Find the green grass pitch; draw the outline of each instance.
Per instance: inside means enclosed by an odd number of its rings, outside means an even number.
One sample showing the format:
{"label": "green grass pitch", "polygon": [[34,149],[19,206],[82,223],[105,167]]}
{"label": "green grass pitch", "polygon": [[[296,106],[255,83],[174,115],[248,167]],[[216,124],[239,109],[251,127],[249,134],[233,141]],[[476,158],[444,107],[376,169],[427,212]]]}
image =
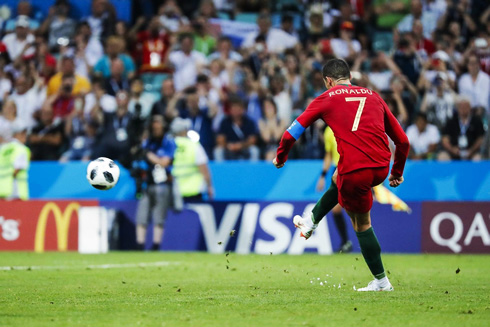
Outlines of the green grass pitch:
{"label": "green grass pitch", "polygon": [[227,254],[215,255],[204,253],[152,253],[115,252],[104,255],[82,255],[75,253],[0,253],[0,326],[293,326],[490,326],[490,255],[384,255],[384,263],[396,292],[364,293],[356,292],[352,289],[364,286],[370,281],[370,275],[360,254],[321,256],[311,254],[299,256],[275,255],[268,256]]}

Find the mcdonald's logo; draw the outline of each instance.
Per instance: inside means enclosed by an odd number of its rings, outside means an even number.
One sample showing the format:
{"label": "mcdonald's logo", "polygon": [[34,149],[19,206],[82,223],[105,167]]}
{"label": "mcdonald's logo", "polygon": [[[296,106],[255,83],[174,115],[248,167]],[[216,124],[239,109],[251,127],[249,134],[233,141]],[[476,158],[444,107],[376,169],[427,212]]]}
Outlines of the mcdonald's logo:
{"label": "mcdonald's logo", "polygon": [[47,202],[40,212],[36,229],[34,248],[36,252],[44,252],[45,244],[45,238],[47,222],[52,212],[55,220],[57,235],[57,245],[59,251],[66,251],[68,246],[68,236],[70,221],[74,212],[78,213],[78,209],[80,208],[80,204],[76,202],[69,203],[63,212],[62,212],[57,204],[53,202]]}

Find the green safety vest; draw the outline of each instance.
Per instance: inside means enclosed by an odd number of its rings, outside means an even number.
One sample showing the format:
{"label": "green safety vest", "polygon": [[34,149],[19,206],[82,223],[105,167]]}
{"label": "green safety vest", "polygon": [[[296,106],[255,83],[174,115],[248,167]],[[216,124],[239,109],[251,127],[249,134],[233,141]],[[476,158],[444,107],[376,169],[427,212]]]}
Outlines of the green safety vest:
{"label": "green safety vest", "polygon": [[14,171],[13,162],[21,155],[27,155],[28,161],[30,161],[31,154],[30,149],[20,142],[14,141],[3,145],[0,149],[0,198],[9,198],[13,195],[14,189],[14,180],[16,184],[17,195],[20,200],[29,200],[28,174],[28,167],[19,171],[15,178],[13,177]]}
{"label": "green safety vest", "polygon": [[177,147],[174,156],[172,171],[172,175],[176,178],[179,189],[182,196],[185,197],[194,196],[202,192],[202,186],[204,182],[204,178],[195,162],[196,158],[196,149],[198,144],[185,137],[176,137],[175,140]]}
{"label": "green safety vest", "polygon": [[14,171],[12,163],[12,157],[14,150],[11,142],[9,143],[5,143],[0,146],[0,198],[7,198],[11,196],[13,192],[13,179],[14,181],[13,175]]}

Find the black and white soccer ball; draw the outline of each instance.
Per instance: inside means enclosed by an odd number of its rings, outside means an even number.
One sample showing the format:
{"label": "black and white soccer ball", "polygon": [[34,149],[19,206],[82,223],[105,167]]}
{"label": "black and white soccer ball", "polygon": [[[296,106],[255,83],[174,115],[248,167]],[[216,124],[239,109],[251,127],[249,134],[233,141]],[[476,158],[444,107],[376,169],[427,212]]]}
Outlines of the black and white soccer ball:
{"label": "black and white soccer ball", "polygon": [[104,157],[100,157],[92,161],[91,161],[87,167],[87,178],[90,184],[95,188],[99,190],[108,190],[112,188],[117,184],[120,174],[120,170],[116,163],[112,160]]}

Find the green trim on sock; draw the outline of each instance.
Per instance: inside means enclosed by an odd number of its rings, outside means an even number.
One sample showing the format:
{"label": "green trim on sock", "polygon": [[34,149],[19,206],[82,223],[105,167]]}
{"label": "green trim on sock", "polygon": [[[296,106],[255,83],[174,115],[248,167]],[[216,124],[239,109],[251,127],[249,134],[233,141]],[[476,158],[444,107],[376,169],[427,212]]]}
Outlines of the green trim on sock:
{"label": "green trim on sock", "polygon": [[365,231],[356,233],[363,256],[373,276],[379,276],[385,275],[382,278],[386,276],[381,258],[381,249],[377,238],[372,227],[371,227]]}
{"label": "green trim on sock", "polygon": [[378,274],[374,276],[376,279],[381,279],[385,277],[386,277],[386,273],[384,272],[379,274]]}

